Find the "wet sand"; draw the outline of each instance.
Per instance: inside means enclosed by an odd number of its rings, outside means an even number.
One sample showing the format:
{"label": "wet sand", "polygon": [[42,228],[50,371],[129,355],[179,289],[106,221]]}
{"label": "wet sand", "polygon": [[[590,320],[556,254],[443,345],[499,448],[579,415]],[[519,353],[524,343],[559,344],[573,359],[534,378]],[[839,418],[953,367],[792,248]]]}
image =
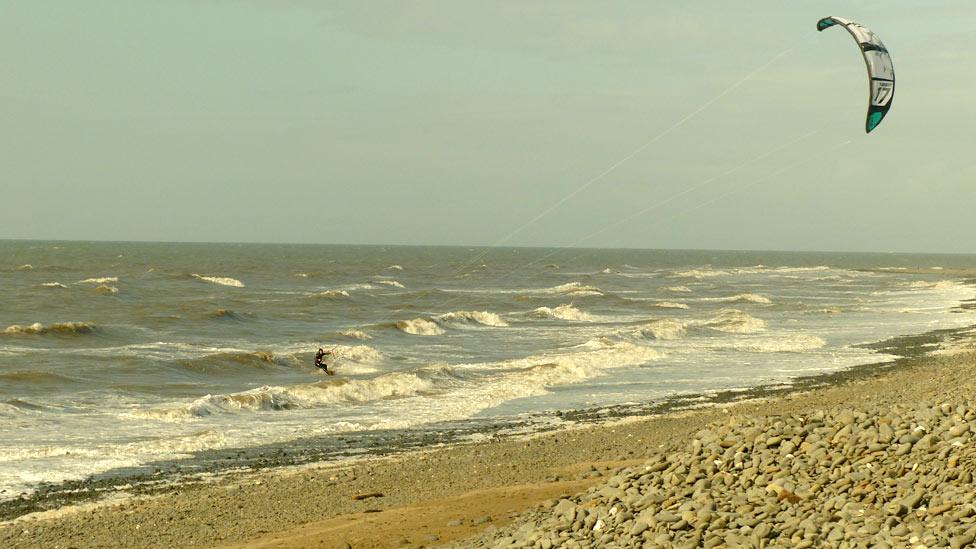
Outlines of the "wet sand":
{"label": "wet sand", "polygon": [[[899,349],[906,359],[807,380],[799,393],[783,389],[727,394],[724,399],[751,398],[698,410],[675,411],[657,416],[613,420],[527,437],[491,437],[483,442],[410,452],[343,465],[305,464],[219,475],[207,482],[160,487],[151,495],[125,497],[127,486],[115,487],[119,501],[77,505],[21,517],[0,525],[0,547],[126,546],[131,547],[217,546],[236,547],[279,547],[292,546],[350,547],[430,546],[462,539],[511,522],[517,515],[552,500],[578,493],[616,470],[680,448],[701,428],[734,415],[768,416],[797,414],[830,407],[858,407],[907,402],[923,397],[954,399],[976,390],[976,357],[971,339],[960,334],[936,334],[878,344],[889,351]],[[912,357],[924,342],[951,337],[956,353],[932,357]]]}

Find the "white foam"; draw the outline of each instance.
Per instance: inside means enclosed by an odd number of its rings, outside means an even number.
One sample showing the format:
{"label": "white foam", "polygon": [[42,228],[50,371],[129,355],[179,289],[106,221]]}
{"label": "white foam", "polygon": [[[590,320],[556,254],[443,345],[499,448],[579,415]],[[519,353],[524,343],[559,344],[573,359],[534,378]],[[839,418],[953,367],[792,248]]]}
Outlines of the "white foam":
{"label": "white foam", "polygon": [[768,298],[759,294],[747,293],[730,296],[717,298],[702,298],[701,301],[725,303],[745,303],[770,304],[773,302]]}
{"label": "white foam", "polygon": [[914,289],[950,290],[951,289],[955,289],[959,287],[959,283],[952,280],[941,280],[933,282],[925,281],[915,281],[908,283],[908,287]]}
{"label": "white foam", "polygon": [[665,287],[664,290],[677,293],[691,293],[693,290],[687,286],[683,285]]}
{"label": "white foam", "polygon": [[102,284],[93,289],[95,292],[101,294],[115,294],[119,292],[118,288],[110,285]]}
{"label": "white foam", "polygon": [[63,288],[61,289],[67,288],[67,286],[61,283],[57,282],[46,282],[39,285],[43,287],[54,288]]}
{"label": "white foam", "polygon": [[10,325],[2,332],[5,334],[15,334],[38,335],[52,333],[75,334],[91,333],[95,331],[95,324],[84,322],[63,322],[46,325],[37,322],[29,325]]}
{"label": "white foam", "polygon": [[423,318],[416,318],[411,320],[404,320],[396,322],[397,329],[409,334],[415,335],[432,336],[445,334],[445,330],[429,319]]}
{"label": "white foam", "polygon": [[197,274],[191,274],[192,277],[199,280],[225,286],[242,288],[245,287],[244,283],[239,280],[230,277],[208,276],[204,276]]}
{"label": "white foam", "polygon": [[368,340],[373,338],[366,332],[359,330],[345,330],[340,332],[342,336],[348,337],[353,339],[364,340]]}
{"label": "white foam", "polygon": [[115,283],[119,281],[118,277],[98,277],[96,278],[90,278],[82,280],[77,282],[77,284],[99,284],[101,285],[111,283]]}
{"label": "white foam", "polygon": [[654,306],[659,308],[674,309],[689,309],[689,306],[687,304],[678,302],[662,301],[654,303]]}
{"label": "white foam", "polygon": [[314,295],[317,297],[332,299],[347,297],[351,296],[348,291],[344,290],[333,289],[320,292]]}
{"label": "white foam", "polygon": [[403,267],[398,264],[394,264],[389,266],[388,265],[387,270],[403,271]]}
{"label": "white foam", "polygon": [[362,363],[375,363],[381,361],[384,357],[382,352],[366,345],[361,345],[349,346],[340,344],[334,347],[333,349],[337,357],[344,361],[352,361]]}
{"label": "white foam", "polygon": [[687,331],[687,323],[676,319],[666,318],[647,323],[639,329],[639,334],[643,336],[649,336],[659,340],[674,340],[679,339],[685,335]]}
{"label": "white foam", "polygon": [[377,280],[378,283],[398,288],[404,288],[404,285],[399,282],[395,280]]}
{"label": "white foam", "polygon": [[826,346],[826,341],[818,336],[800,333],[783,335],[777,337],[755,338],[734,341],[728,346],[737,351],[760,353],[791,353],[811,351]]}
{"label": "white foam", "polygon": [[701,279],[723,276],[727,276],[731,274],[729,271],[722,270],[702,269],[692,269],[685,271],[675,272],[673,276],[678,277]]}
{"label": "white foam", "polygon": [[26,271],[28,270],[32,270],[35,268],[30,264],[24,264],[17,267],[16,266],[16,270]]}
{"label": "white foam", "polygon": [[581,310],[570,304],[565,304],[552,308],[543,306],[531,311],[530,315],[537,318],[588,322],[593,320],[593,316]]}
{"label": "white foam", "polygon": [[569,295],[580,296],[603,295],[603,292],[597,287],[583,285],[579,282],[572,282],[552,287],[538,290],[539,293],[546,294]]}
{"label": "white foam", "polygon": [[439,321],[450,323],[475,323],[486,326],[495,327],[506,327],[510,325],[497,314],[485,311],[456,311],[441,315],[437,317]]}
{"label": "white foam", "polygon": [[715,316],[707,320],[697,322],[697,324],[714,330],[729,333],[747,334],[759,332],[765,330],[767,324],[764,320],[753,317],[743,311],[736,309],[721,309]]}

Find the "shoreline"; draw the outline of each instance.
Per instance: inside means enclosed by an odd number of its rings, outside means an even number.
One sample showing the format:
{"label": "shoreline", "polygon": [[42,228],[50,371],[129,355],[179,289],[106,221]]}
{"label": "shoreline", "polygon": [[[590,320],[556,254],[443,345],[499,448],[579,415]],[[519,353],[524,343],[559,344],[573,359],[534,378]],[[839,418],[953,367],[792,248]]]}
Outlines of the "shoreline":
{"label": "shoreline", "polygon": [[[574,422],[567,428],[527,435],[488,435],[484,441],[437,447],[401,445],[389,455],[350,462],[301,461],[301,456],[263,457],[258,469],[242,471],[232,449],[223,456],[226,467],[199,471],[197,481],[166,483],[166,472],[149,474],[142,486],[131,478],[106,479],[101,486],[83,485],[73,492],[34,501],[54,508],[48,512],[23,516],[0,524],[0,544],[13,547],[47,544],[66,539],[85,545],[159,546],[276,545],[275,539],[290,539],[326,531],[355,545],[382,546],[407,540],[412,547],[469,537],[489,526],[500,526],[543,501],[579,492],[617,468],[642,462],[648,456],[672,449],[708,423],[739,413],[768,413],[838,401],[859,402],[858,388],[871,385],[874,396],[901,392],[926,369],[952,370],[961,365],[976,372],[976,359],[970,351],[951,356],[922,356],[934,342],[971,344],[970,328],[894,338],[871,346],[887,354],[897,349],[902,358],[804,378],[791,385],[718,393],[708,407],[679,408],[673,400],[647,407],[636,417],[632,407],[561,412],[562,419]],[[365,523],[377,538],[373,543],[357,534]],[[107,494],[116,494],[118,501],[92,504]],[[354,496],[378,492],[384,496],[356,500]],[[428,517],[422,523],[412,524],[416,516]]]}
{"label": "shoreline", "polygon": [[932,345],[949,343],[966,337],[975,327],[932,331],[912,336],[899,336],[860,346],[895,358],[797,378],[787,383],[775,383],[745,388],[674,395],[657,401],[550,412],[525,416],[467,420],[437,423],[414,429],[369,431],[300,439],[252,447],[203,450],[186,458],[161,461],[110,470],[81,479],[41,484],[30,494],[0,500],[0,524],[34,513],[42,513],[74,505],[84,505],[121,492],[134,497],[153,496],[197,484],[213,482],[215,477],[261,473],[289,467],[315,465],[330,467],[346,467],[369,461],[440,448],[460,446],[574,430],[581,427],[596,426],[623,419],[639,419],[710,408],[739,402],[781,397],[790,394],[877,376],[906,365],[905,360],[924,356]]}

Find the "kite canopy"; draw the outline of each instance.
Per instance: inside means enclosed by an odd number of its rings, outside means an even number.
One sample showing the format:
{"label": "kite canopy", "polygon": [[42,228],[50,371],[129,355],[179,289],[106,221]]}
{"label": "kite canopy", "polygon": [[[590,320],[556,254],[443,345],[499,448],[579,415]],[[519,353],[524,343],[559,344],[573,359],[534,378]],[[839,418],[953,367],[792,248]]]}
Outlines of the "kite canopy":
{"label": "kite canopy", "polygon": [[821,31],[836,25],[841,25],[852,35],[859,45],[866,64],[869,78],[869,104],[866,122],[866,132],[870,132],[878,126],[890,108],[894,93],[895,80],[892,61],[888,52],[881,40],[870,30],[852,21],[837,17],[825,17],[817,22],[817,30]]}

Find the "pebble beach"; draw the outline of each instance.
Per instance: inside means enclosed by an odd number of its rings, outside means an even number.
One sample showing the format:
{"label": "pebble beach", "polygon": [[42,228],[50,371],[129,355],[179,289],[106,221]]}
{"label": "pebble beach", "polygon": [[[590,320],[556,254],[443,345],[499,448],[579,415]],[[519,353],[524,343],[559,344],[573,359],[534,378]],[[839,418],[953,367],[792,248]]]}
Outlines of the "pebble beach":
{"label": "pebble beach", "polygon": [[0,544],[6,547],[171,546],[281,547],[298,546],[347,547],[454,547],[863,546],[966,547],[976,537],[976,509],[971,501],[976,454],[972,439],[976,422],[976,354],[969,339],[957,339],[951,350],[862,369],[807,390],[642,418],[627,418],[524,438],[510,437],[336,465],[320,464],[241,472],[160,489],[151,495],[127,496],[124,487],[108,498],[10,519],[0,526]]}

